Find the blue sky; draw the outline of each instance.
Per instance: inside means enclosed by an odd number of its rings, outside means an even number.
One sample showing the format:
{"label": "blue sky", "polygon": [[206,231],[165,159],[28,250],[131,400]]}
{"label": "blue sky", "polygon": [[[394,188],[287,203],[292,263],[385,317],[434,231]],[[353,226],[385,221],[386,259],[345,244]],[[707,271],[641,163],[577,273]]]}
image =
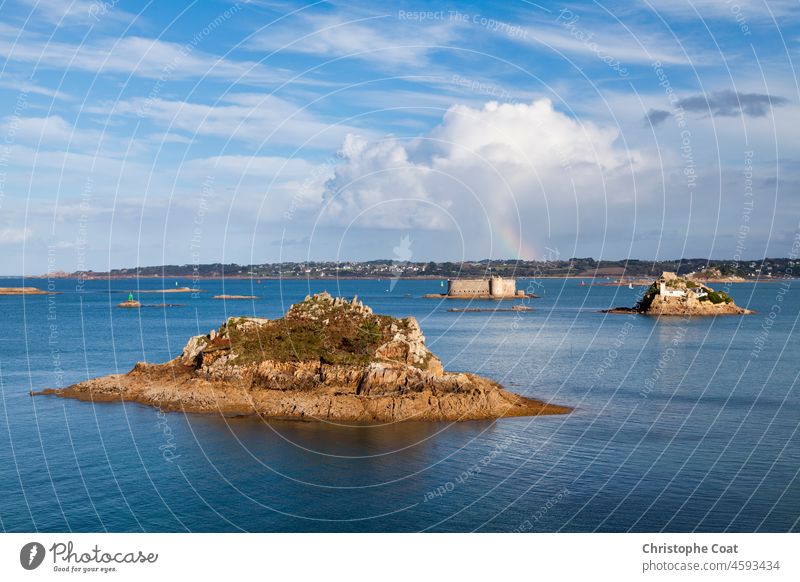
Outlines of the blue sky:
{"label": "blue sky", "polygon": [[170,263],[302,260],[363,260],[392,257],[402,240],[403,260],[450,260],[496,258],[751,258],[789,255],[799,227],[800,133],[796,60],[800,46],[800,4],[795,0],[651,0],[643,2],[490,2],[412,3],[174,2],[18,0],[0,3],[0,274],[23,274]]}

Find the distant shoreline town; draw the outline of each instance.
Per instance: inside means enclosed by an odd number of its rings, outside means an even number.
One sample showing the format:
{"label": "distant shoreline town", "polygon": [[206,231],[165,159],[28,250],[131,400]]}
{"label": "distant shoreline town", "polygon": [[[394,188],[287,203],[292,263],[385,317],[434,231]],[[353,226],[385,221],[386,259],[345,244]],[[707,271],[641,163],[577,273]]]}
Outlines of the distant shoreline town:
{"label": "distant shoreline town", "polygon": [[343,279],[433,279],[482,278],[492,276],[523,278],[544,278],[625,279],[652,278],[667,270],[680,275],[692,275],[710,280],[762,280],[796,278],[800,269],[800,260],[793,258],[769,258],[746,261],[691,259],[660,261],[635,260],[601,261],[590,258],[572,258],[561,260],[533,261],[511,260],[489,260],[454,262],[418,262],[389,260],[357,261],[285,262],[244,265],[229,263],[170,265],[123,268],[106,271],[51,272],[40,276],[51,278],[75,278],[85,280],[143,278],[190,278],[197,279],[244,278],[324,279],[329,277]]}

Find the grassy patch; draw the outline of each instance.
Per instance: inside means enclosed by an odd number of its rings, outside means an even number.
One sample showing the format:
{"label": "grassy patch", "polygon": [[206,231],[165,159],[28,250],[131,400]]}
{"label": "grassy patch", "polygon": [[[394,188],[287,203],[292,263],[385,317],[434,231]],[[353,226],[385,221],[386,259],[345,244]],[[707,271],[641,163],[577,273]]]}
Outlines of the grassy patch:
{"label": "grassy patch", "polygon": [[242,330],[236,326],[229,327],[228,334],[237,364],[245,364],[270,359],[280,361],[300,361],[321,360],[330,364],[367,364],[373,359],[376,349],[390,338],[393,318],[379,315],[356,316],[346,309],[333,309],[319,317],[295,317],[276,320]]}
{"label": "grassy patch", "polygon": [[699,299],[701,301],[709,301],[713,304],[728,303],[732,303],[733,299],[726,293],[722,291],[709,291],[707,294]]}

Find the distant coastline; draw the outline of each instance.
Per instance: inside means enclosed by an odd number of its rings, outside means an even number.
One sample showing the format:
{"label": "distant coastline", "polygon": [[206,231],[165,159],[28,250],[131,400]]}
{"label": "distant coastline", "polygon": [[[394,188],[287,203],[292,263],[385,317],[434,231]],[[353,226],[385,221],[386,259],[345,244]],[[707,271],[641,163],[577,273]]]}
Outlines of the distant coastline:
{"label": "distant coastline", "polygon": [[[0,280],[5,279],[53,279],[95,281],[120,280],[161,280],[190,279],[200,281],[240,280],[260,280],[264,281],[291,280],[311,280],[315,281],[336,280],[347,280],[384,281],[395,280],[426,281],[440,281],[449,278],[438,276],[412,276],[390,277],[344,275],[345,276],[299,276],[293,275],[271,276],[231,275],[202,276],[182,275],[172,274],[163,276],[153,275],[112,275],[85,277],[75,274],[69,274],[62,276],[55,277],[44,275],[12,276],[0,276]],[[605,277],[592,277],[577,275],[518,275],[517,278],[522,280],[537,279],[556,279],[581,280],[586,281],[587,286],[624,286],[629,283],[641,285],[639,281],[642,277],[632,277],[617,281],[613,281]],[[762,277],[734,279],[729,278],[713,279],[697,279],[705,282],[737,284],[738,283],[767,283],[798,279],[800,276],[783,276],[779,277]]]}
{"label": "distant coastline", "polygon": [[384,260],[364,261],[316,261],[269,263],[243,265],[218,263],[146,266],[98,271],[55,272],[26,277],[32,279],[45,279],[72,278],[85,280],[134,279],[190,279],[196,281],[225,279],[256,279],[315,280],[319,279],[414,280],[480,279],[495,276],[520,279],[547,278],[585,279],[595,283],[635,283],[637,279],[651,279],[666,271],[712,282],[731,282],[744,280],[761,281],[796,278],[800,266],[794,258],[768,258],[753,260],[715,260],[699,258],[651,261],[633,259],[623,260],[598,260],[591,258],[572,258],[559,260],[529,261],[505,259],[451,262],[417,262]]}

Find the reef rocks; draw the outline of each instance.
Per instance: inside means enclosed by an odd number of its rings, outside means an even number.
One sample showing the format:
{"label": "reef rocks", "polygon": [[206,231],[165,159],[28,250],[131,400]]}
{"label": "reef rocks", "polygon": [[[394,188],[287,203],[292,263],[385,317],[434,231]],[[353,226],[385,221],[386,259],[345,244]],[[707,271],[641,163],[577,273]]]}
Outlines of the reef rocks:
{"label": "reef rocks", "polygon": [[34,287],[0,287],[0,295],[41,295],[48,294],[48,292]]}
{"label": "reef rocks", "polygon": [[126,400],[155,406],[161,409],[203,413],[250,414],[271,418],[364,422],[389,422],[409,420],[446,421],[567,413],[569,408],[537,401],[505,391],[499,384],[473,374],[445,372],[438,358],[429,351],[418,322],[412,317],[400,319],[376,314],[356,298],[348,300],[321,293],[293,305],[281,319],[233,318],[209,334],[190,338],[179,357],[163,364],[138,364],[127,374],[106,376],[61,389],[38,392],[98,402]]}

